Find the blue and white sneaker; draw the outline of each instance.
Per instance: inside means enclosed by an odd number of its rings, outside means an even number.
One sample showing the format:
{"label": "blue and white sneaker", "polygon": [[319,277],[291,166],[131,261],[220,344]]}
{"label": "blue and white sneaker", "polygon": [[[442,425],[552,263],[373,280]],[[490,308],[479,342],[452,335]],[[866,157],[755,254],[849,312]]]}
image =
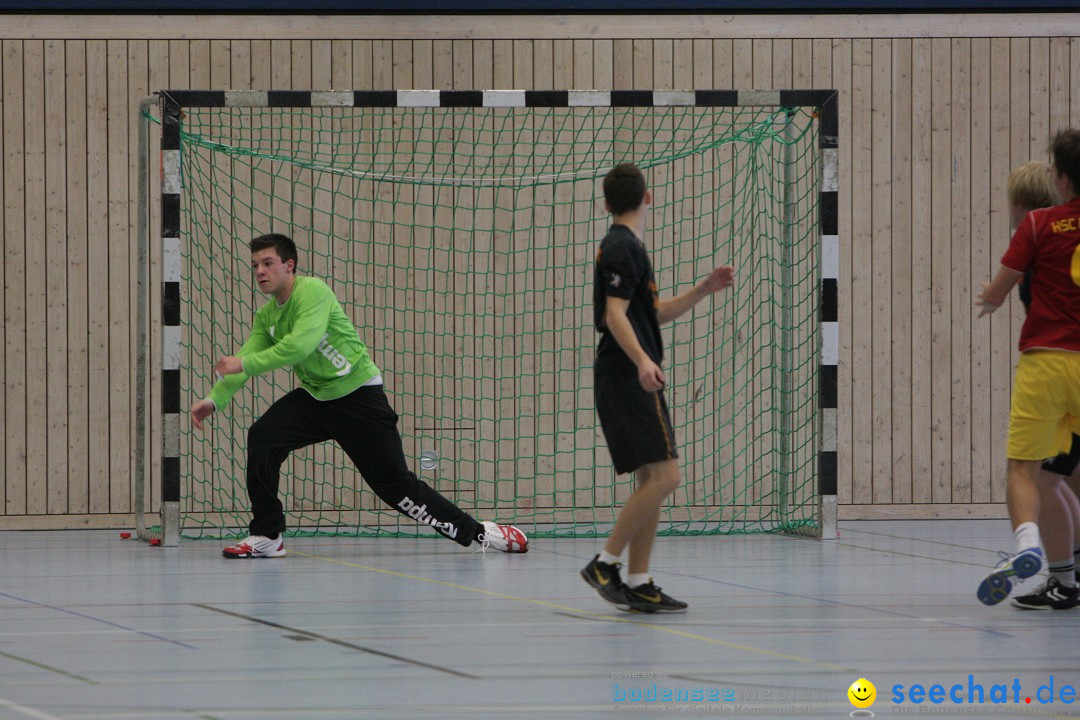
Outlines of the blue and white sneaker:
{"label": "blue and white sneaker", "polygon": [[994,570],[981,582],[977,591],[977,597],[984,605],[996,605],[1007,598],[1012,588],[1010,577],[1014,576],[1017,580],[1023,580],[1038,573],[1042,566],[1043,554],[1042,550],[1036,546],[1022,550],[1013,555],[1001,552],[1002,560],[996,565]]}

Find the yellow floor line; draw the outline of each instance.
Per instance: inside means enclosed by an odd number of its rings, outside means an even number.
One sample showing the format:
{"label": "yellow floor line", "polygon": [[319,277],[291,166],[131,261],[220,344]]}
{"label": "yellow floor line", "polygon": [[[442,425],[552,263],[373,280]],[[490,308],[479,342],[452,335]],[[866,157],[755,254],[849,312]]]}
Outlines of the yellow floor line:
{"label": "yellow floor line", "polygon": [[626,623],[709,644],[801,663],[812,664],[835,671],[849,673],[858,673],[854,669],[817,660],[725,641],[680,630],[669,626],[589,612],[551,602],[507,594],[370,566],[305,553],[290,549],[289,554],[363,570],[452,588],[502,599],[516,601],[549,608],[585,617],[614,622]]}

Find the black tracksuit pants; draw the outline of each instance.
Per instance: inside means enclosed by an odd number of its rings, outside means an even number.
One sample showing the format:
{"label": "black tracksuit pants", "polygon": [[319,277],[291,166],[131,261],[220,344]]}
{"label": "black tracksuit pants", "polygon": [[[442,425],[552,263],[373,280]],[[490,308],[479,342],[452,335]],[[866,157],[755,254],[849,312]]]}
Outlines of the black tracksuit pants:
{"label": "black tracksuit pants", "polygon": [[278,494],[281,465],[291,451],[326,440],[336,441],[348,455],[372,490],[389,506],[465,546],[473,541],[479,529],[477,521],[418,478],[407,466],[397,425],[398,416],[389,404],[382,385],[361,386],[345,397],[328,401],[317,400],[302,388],[295,389],[276,401],[251,427],[248,434],[247,487],[252,506],[253,518],[249,526],[251,535],[274,536],[285,530],[285,516]]}

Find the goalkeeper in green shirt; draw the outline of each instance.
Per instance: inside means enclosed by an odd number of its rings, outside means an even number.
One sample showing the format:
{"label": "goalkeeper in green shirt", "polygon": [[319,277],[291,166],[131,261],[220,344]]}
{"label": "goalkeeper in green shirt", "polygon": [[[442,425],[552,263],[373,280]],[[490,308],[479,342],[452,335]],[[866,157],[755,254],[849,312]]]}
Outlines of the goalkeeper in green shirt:
{"label": "goalkeeper in green shirt", "polygon": [[385,396],[380,372],[329,286],[318,278],[296,276],[298,258],[295,243],[283,234],[267,234],[250,241],[251,264],[259,291],[273,298],[256,312],[250,336],[235,356],[222,357],[214,366],[219,379],[207,397],[193,404],[190,419],[197,430],[214,411],[222,409],[249,377],[291,365],[301,385],[278,400],[251,426],[248,435],[247,487],[253,510],[247,538],[222,550],[226,558],[282,557],[286,554],[282,534],[287,525],[278,492],[281,465],[292,450],[332,439],[347,453],[373,491],[391,507],[466,547],[474,542],[506,552],[526,552],[528,539],[516,526],[477,521],[418,478],[408,468],[396,424],[398,418]]}

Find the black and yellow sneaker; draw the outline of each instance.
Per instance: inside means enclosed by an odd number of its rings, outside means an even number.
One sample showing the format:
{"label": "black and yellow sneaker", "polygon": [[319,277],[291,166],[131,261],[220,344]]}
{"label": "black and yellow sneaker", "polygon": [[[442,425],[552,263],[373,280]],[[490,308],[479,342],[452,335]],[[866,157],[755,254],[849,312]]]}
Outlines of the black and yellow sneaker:
{"label": "black and yellow sneaker", "polygon": [[629,610],[630,606],[625,591],[625,586],[620,576],[620,563],[609,564],[600,561],[598,553],[581,571],[581,576],[596,592],[600,598],[622,610]]}
{"label": "black and yellow sneaker", "polygon": [[635,588],[625,588],[625,593],[631,610],[648,613],[674,613],[686,611],[688,607],[687,603],[674,599],[665,593],[651,581]]}

